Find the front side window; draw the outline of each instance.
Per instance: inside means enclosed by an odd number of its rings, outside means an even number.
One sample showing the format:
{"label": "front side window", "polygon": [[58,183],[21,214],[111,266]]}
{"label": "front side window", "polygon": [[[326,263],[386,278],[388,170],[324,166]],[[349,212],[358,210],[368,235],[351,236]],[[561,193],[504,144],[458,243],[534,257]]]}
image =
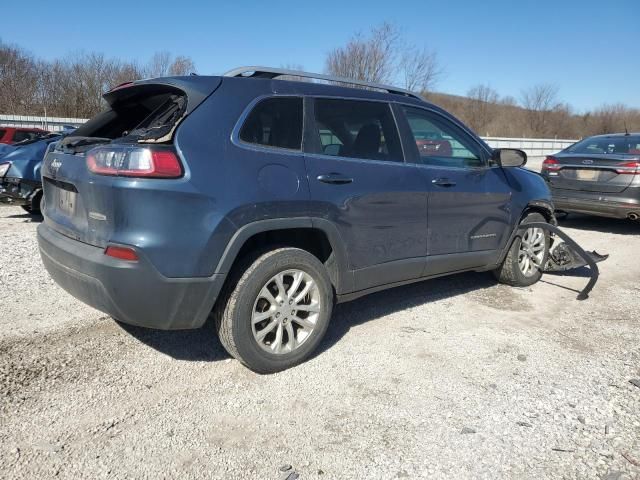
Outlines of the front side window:
{"label": "front side window", "polygon": [[241,129],[239,137],[241,141],[264,146],[297,150],[301,150],[303,117],[303,102],[301,97],[274,97],[259,102],[247,117]]}
{"label": "front side window", "polygon": [[472,143],[468,137],[453,124],[444,118],[434,113],[417,108],[403,107],[408,122],[418,151],[419,164],[461,168],[473,168],[483,166],[480,152],[477,146]]}
{"label": "front side window", "polygon": [[312,153],[321,153],[326,155],[365,159],[403,162],[402,151],[394,119],[388,104],[380,102],[372,102],[353,100],[331,99],[315,99],[315,124],[319,141],[319,150]]}

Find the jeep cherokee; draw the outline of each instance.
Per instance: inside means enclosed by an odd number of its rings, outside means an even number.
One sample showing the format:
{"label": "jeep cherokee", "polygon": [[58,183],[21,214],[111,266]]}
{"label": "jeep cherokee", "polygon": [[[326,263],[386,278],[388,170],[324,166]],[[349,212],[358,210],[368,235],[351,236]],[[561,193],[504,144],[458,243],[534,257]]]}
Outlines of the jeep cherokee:
{"label": "jeep cherokee", "polygon": [[[103,96],[110,107],[50,150],[43,164],[44,221],[37,230],[42,260],[54,280],[72,295],[124,323],[162,329],[198,328],[213,314],[220,340],[228,352],[257,373],[279,371],[305,360],[319,344],[327,328],[334,303],[403,284],[463,271],[494,271],[501,282],[523,287],[539,280],[549,252],[549,234],[543,228],[520,228],[522,223],[554,221],[550,192],[541,175],[521,168],[527,156],[519,150],[493,150],[453,116],[405,90],[346,79],[260,67],[244,67],[221,76],[194,76],[151,79],[120,85]],[[276,79],[286,75],[319,79],[325,83]]]}

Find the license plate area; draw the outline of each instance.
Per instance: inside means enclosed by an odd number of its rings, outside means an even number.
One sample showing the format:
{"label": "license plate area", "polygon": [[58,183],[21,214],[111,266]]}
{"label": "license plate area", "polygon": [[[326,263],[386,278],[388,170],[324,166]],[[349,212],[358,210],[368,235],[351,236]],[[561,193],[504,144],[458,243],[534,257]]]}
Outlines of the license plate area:
{"label": "license plate area", "polygon": [[70,217],[74,215],[76,206],[76,201],[77,193],[73,191],[63,189],[59,189],[58,194],[58,207],[61,212]]}
{"label": "license plate area", "polygon": [[576,179],[583,181],[598,181],[600,171],[596,169],[580,169],[576,171]]}

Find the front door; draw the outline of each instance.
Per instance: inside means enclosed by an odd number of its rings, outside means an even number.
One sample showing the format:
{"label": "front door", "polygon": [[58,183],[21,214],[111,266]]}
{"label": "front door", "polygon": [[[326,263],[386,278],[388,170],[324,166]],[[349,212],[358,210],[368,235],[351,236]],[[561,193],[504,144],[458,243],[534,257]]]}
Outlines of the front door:
{"label": "front door", "polygon": [[336,225],[346,246],[350,265],[354,278],[354,291],[420,277],[424,269],[426,246],[427,191],[417,166],[405,163],[395,121],[389,104],[382,102],[319,98],[310,101],[305,143],[305,157],[311,196],[317,210],[314,215],[329,219]]}
{"label": "front door", "polygon": [[485,266],[495,258],[498,252],[505,244],[510,234],[511,202],[511,189],[502,169],[488,165],[488,151],[470,135],[452,121],[434,110],[405,106],[400,106],[413,139],[411,155],[429,188],[428,209],[427,252],[428,258],[426,276],[445,272]]}

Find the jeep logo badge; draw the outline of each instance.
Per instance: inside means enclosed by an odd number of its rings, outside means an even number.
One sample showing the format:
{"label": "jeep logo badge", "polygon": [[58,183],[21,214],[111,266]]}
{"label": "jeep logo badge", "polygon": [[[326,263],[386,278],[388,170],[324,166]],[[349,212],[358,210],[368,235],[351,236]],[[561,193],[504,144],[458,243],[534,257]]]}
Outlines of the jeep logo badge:
{"label": "jeep logo badge", "polygon": [[56,175],[59,169],[62,165],[62,161],[56,158],[50,164],[50,168],[54,176]]}

